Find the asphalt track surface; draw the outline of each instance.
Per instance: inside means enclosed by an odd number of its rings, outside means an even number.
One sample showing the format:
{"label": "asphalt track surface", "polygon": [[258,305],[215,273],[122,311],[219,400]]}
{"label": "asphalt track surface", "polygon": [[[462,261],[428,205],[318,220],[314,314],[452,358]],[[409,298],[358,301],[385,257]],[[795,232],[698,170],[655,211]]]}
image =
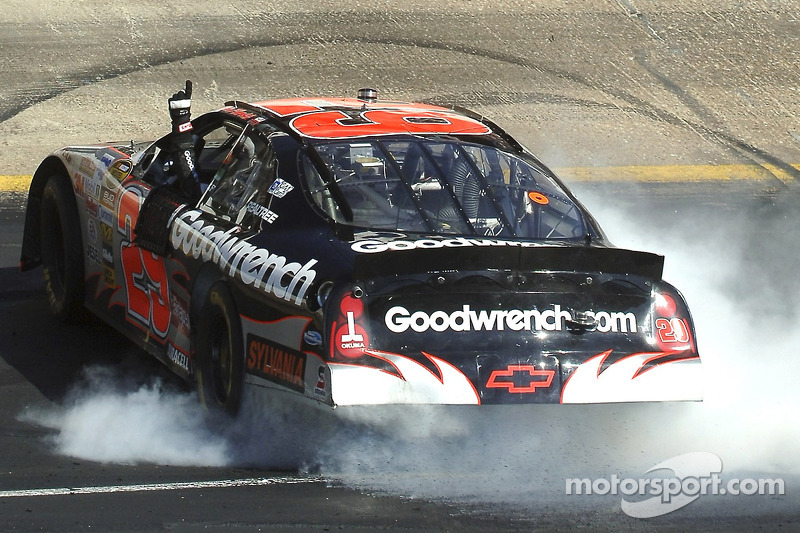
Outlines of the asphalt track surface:
{"label": "asphalt track surface", "polygon": [[[22,0],[3,0],[0,41],[0,406],[0,529],[77,531],[228,530],[555,530],[580,527],[595,530],[797,530],[800,513],[800,400],[794,384],[798,365],[798,184],[800,156],[799,2],[581,1],[545,2],[414,0],[402,3],[277,1],[259,8],[244,2],[121,2],[68,0],[32,5]],[[375,86],[385,98],[445,102],[472,107],[506,128],[561,174],[618,244],[666,254],[668,279],[684,291],[693,310],[711,385],[705,405],[544,409],[535,413],[431,411],[349,418],[277,407],[253,430],[212,426],[222,437],[197,420],[191,394],[122,339],[93,320],[67,327],[48,318],[39,273],[17,274],[27,182],[38,161],[58,146],[118,139],[153,139],[167,131],[166,98],[187,79],[195,81],[194,113],[218,108],[225,100],[314,95],[353,96],[358,87]],[[685,508],[651,519],[633,519],[620,510],[620,497],[565,496],[564,477],[639,476],[661,460],[699,450],[718,454],[728,477],[785,479],[784,496],[705,496]]]}

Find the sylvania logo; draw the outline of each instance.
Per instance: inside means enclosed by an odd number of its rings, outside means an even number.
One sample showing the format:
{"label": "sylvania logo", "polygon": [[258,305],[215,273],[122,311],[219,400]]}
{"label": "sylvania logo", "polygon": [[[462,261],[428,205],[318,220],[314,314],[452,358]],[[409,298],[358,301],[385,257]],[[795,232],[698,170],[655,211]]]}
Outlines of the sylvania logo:
{"label": "sylvania logo", "polygon": [[306,358],[305,354],[288,348],[274,344],[256,335],[248,334],[247,339],[247,351],[248,355],[246,363],[248,372],[299,392],[304,392],[304,377]]}

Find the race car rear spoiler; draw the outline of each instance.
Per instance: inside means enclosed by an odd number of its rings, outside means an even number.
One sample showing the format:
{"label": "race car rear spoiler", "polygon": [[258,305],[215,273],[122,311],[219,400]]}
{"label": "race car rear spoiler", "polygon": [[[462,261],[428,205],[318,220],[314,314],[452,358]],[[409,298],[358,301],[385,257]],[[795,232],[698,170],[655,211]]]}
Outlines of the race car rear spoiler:
{"label": "race car rear spoiler", "polygon": [[661,255],[624,249],[588,246],[554,246],[546,245],[525,247],[512,242],[502,246],[494,245],[476,245],[429,247],[418,247],[407,249],[386,249],[376,253],[356,253],[354,272],[358,278],[391,275],[399,275],[429,272],[480,270],[490,269],[517,272],[594,272],[641,276],[657,280],[661,280],[664,259]]}

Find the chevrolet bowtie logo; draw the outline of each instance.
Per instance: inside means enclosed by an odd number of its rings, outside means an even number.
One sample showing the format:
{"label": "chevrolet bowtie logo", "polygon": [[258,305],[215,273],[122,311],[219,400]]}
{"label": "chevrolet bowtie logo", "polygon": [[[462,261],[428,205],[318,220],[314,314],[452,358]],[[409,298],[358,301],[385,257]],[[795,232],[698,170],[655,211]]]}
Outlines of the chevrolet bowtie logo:
{"label": "chevrolet bowtie logo", "polygon": [[537,370],[532,364],[525,365],[515,364],[509,366],[503,370],[494,370],[491,374],[486,384],[486,388],[506,388],[511,393],[534,393],[537,388],[548,388],[551,384],[556,371],[552,370]]}

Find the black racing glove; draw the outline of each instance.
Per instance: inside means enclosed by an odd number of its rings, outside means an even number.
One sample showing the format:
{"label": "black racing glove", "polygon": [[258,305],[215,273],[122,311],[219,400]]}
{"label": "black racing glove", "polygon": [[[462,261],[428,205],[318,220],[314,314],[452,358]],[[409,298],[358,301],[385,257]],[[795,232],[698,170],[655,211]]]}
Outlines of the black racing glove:
{"label": "black racing glove", "polygon": [[173,159],[178,171],[178,186],[183,193],[192,198],[199,198],[201,194],[199,179],[195,163],[193,132],[191,121],[191,104],[192,82],[188,79],[184,89],[176,93],[168,100],[170,116],[172,121],[172,147]]}
{"label": "black racing glove", "polygon": [[186,80],[185,89],[178,91],[168,100],[170,116],[172,121],[172,125],[173,133],[184,133],[192,131],[191,118],[191,106],[192,84],[191,80]]}

